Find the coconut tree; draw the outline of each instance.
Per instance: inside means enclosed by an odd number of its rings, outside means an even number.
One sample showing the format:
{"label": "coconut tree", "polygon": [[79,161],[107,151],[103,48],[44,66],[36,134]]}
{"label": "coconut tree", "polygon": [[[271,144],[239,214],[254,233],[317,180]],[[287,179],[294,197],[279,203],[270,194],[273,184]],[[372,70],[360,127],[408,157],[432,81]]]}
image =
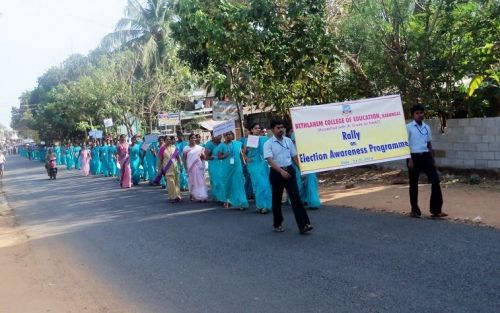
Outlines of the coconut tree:
{"label": "coconut tree", "polygon": [[165,55],[165,43],[169,33],[169,23],[171,16],[171,8],[170,1],[166,0],[149,0],[142,2],[135,0],[129,0],[125,10],[125,17],[119,20],[113,33],[108,34],[102,41],[102,46],[108,50],[124,49],[131,48],[140,52],[142,59],[142,68],[145,70],[152,70],[154,71]]}
{"label": "coconut tree", "polygon": [[156,112],[160,110],[162,106],[164,97],[163,93],[158,93],[158,86],[162,86],[162,79],[167,73],[168,64],[171,60],[171,53],[174,46],[172,41],[169,37],[169,24],[172,18],[171,1],[167,0],[147,0],[143,1],[133,0],[129,0],[125,9],[124,16],[117,24],[114,32],[108,35],[103,39],[102,46],[106,49],[112,51],[130,49],[138,53],[140,60],[140,64],[136,69],[134,84],[135,88],[140,88],[143,92],[143,98],[141,101],[141,111],[139,115],[143,117],[150,130],[152,129],[153,121]]}

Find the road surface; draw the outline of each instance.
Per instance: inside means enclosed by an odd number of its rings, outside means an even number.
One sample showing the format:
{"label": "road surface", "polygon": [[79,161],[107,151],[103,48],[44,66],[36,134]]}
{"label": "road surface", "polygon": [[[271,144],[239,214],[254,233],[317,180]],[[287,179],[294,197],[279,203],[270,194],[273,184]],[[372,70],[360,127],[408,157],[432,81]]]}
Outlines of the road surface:
{"label": "road surface", "polygon": [[[28,236],[32,251],[43,250],[44,255],[65,253],[71,257],[61,261],[66,268],[76,267],[109,288],[129,312],[213,312],[217,313],[256,312],[456,312],[496,312],[500,306],[500,230],[426,219],[412,219],[401,215],[376,213],[343,208],[325,207],[309,213],[315,228],[311,235],[299,236],[290,209],[286,207],[285,223],[286,231],[278,234],[271,231],[272,217],[248,211],[226,210],[214,205],[193,203],[168,204],[165,191],[145,184],[130,190],[121,190],[113,178],[79,176],[77,171],[60,170],[57,181],[49,181],[41,164],[13,156],[9,161],[3,187],[7,200],[15,212],[18,226]],[[108,307],[103,312],[119,311],[123,309]],[[80,307],[76,311],[88,312]]]}

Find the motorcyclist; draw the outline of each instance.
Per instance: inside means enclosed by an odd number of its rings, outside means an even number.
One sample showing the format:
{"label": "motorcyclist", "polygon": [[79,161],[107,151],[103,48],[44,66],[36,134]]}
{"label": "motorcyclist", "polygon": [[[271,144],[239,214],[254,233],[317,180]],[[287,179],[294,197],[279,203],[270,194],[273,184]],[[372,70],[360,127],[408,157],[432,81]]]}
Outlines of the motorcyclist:
{"label": "motorcyclist", "polygon": [[56,155],[53,151],[52,149],[49,149],[45,159],[45,167],[48,175],[50,178],[50,168],[55,168],[56,164],[55,165],[56,159]]}

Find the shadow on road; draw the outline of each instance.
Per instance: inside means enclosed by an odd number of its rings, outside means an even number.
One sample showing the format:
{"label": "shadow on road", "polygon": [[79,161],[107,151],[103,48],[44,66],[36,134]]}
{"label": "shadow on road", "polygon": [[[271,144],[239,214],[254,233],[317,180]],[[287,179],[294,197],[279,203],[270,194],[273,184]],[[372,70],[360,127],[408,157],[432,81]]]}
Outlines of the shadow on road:
{"label": "shadow on road", "polygon": [[[49,180],[46,176],[42,163],[24,160],[20,158],[12,158],[9,163],[10,168],[3,181],[7,191],[7,199],[15,209],[19,220],[28,233],[31,239],[37,239],[77,231],[85,227],[92,225],[115,223],[131,223],[157,219],[165,219],[180,218],[189,214],[201,214],[215,210],[219,207],[193,202],[186,199],[182,202],[174,205],[169,203],[167,193],[159,187],[151,187],[145,182],[130,189],[121,189],[116,178],[99,176],[82,177],[77,170],[60,169],[57,180]],[[188,194],[184,193],[184,197],[188,199]]]}

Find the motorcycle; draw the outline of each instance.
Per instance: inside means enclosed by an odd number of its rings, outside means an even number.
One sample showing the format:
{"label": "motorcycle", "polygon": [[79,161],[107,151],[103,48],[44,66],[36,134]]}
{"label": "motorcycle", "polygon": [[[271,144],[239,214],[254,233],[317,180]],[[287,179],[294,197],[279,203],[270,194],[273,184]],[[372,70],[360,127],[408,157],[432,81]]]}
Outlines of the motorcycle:
{"label": "motorcycle", "polygon": [[57,174],[57,168],[56,159],[54,158],[55,159],[51,159],[48,161],[47,168],[48,174],[51,180],[54,179],[55,181]]}

